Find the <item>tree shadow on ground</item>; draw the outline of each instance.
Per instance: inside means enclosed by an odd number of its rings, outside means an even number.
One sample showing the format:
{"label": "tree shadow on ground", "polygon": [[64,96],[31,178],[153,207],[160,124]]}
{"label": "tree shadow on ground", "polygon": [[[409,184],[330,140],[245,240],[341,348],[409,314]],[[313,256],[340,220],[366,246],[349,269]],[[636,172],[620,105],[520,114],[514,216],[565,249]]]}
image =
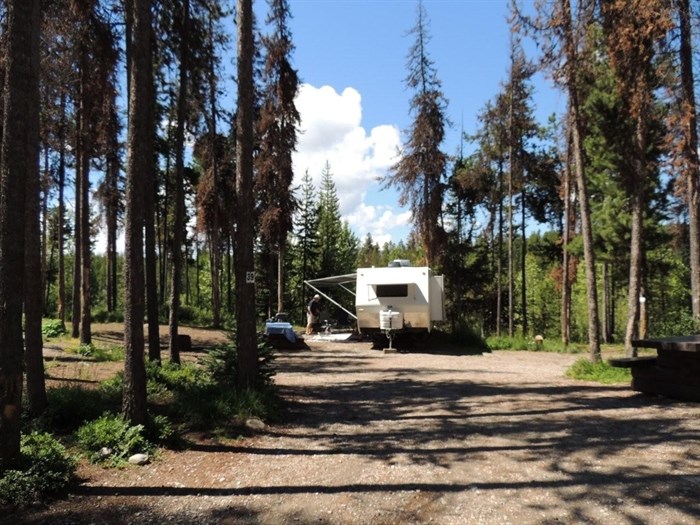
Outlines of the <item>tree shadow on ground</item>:
{"label": "tree shadow on ground", "polygon": [[[486,479],[442,482],[431,480],[324,485],[312,483],[276,484],[274,479],[238,487],[82,486],[75,490],[76,496],[109,499],[118,505],[120,497],[157,498],[200,495],[209,497],[377,494],[418,491],[438,496],[479,491],[485,495],[540,490],[553,494],[554,504],[524,503],[544,515],[565,507],[568,521],[598,523],[583,501],[603,502],[612,522],[637,523],[641,521],[630,511],[631,505],[648,508],[662,503],[691,520],[700,516],[700,476],[686,474],[699,464],[697,405],[631,393],[627,386],[609,386],[564,380],[551,384],[535,377],[496,376],[475,366],[444,378],[444,367],[370,367],[377,359],[371,354],[349,349],[295,353],[279,357],[281,369],[291,374],[334,374],[339,378],[335,383],[283,384],[279,390],[286,402],[284,422],[266,431],[270,439],[230,445],[226,443],[196,443],[190,447],[198,451],[250,455],[262,462],[281,456],[301,456],[312,462],[320,457],[353,455],[378,468],[394,465],[435,467],[449,471],[504,456],[515,465],[537,465],[537,474],[532,478],[510,476],[508,472]],[[207,512],[214,524],[236,517],[243,523],[257,520],[253,512],[233,505]],[[645,451],[668,444],[684,452],[676,464],[644,457]],[[95,519],[70,516],[66,523],[91,523]],[[406,516],[407,521],[419,522],[420,516]],[[556,519],[545,517],[540,523],[556,523]],[[640,451],[628,461],[627,451]]]}

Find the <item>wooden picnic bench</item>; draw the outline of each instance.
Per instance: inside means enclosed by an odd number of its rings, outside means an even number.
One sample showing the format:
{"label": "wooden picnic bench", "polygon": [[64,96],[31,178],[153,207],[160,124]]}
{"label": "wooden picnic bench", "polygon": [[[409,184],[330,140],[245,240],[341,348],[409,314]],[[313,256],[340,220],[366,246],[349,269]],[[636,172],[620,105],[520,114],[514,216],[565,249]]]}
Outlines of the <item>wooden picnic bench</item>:
{"label": "wooden picnic bench", "polygon": [[613,366],[630,368],[632,373],[632,389],[643,393],[661,395],[672,398],[700,402],[700,335],[633,340],[632,345],[637,348],[654,348],[657,352],[657,356],[646,356],[612,359],[608,361]]}

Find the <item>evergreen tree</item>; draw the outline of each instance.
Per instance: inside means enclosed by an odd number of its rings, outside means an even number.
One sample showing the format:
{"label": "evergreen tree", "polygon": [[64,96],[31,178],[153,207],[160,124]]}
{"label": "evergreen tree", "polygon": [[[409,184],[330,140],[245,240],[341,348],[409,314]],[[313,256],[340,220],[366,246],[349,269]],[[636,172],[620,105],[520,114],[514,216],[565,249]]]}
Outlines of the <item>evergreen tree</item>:
{"label": "evergreen tree", "polygon": [[414,228],[422,242],[425,253],[426,264],[439,267],[445,241],[445,233],[440,221],[442,211],[444,188],[443,178],[446,173],[447,155],[440,150],[445,134],[445,126],[449,124],[445,113],[447,104],[432,60],[427,53],[427,46],[430,40],[428,16],[421,0],[418,1],[416,26],[409,32],[415,39],[409,53],[407,65],[409,72],[405,82],[407,87],[415,92],[410,105],[414,120],[407,134],[408,138],[400,154],[400,159],[394,166],[385,180],[385,186],[400,189],[400,205],[409,205],[415,221]]}
{"label": "evergreen tree", "polygon": [[356,267],[360,268],[365,267],[372,267],[379,266],[379,246],[374,242],[370,233],[367,233],[364,240],[360,246],[358,252],[356,264]]}
{"label": "evergreen tree", "polygon": [[[22,321],[23,281],[25,258],[25,199],[28,188],[36,187],[31,181],[39,179],[39,60],[40,4],[38,0],[9,0],[6,31],[5,78],[3,90],[2,135],[0,150],[0,471],[10,468],[19,459],[20,445],[20,420],[23,383],[23,352]],[[34,279],[40,280],[40,275],[33,275]]]}
{"label": "evergreen tree", "polygon": [[254,237],[253,208],[253,157],[254,105],[255,99],[253,75],[253,65],[255,50],[253,31],[253,21],[252,0],[237,0],[237,26],[238,30],[237,63],[238,92],[236,126],[236,186],[237,202],[235,240],[236,254],[235,263],[236,285],[236,305],[238,368],[238,386],[243,389],[256,387],[258,367],[256,321],[255,309],[250,307],[255,303],[255,283],[253,278],[255,274],[253,252]]}
{"label": "evergreen tree", "polygon": [[126,213],[125,234],[125,267],[124,271],[125,293],[124,318],[125,331],[124,336],[125,347],[124,386],[122,408],[125,419],[134,424],[146,424],[146,377],[144,357],[144,341],[143,322],[145,311],[144,297],[145,293],[143,242],[144,208],[143,203],[145,186],[142,174],[148,171],[148,166],[153,154],[152,114],[154,110],[148,106],[153,103],[151,81],[151,13],[149,0],[132,0],[127,15],[127,21],[132,25],[127,32],[132,40],[129,45],[129,111],[127,147]]}
{"label": "evergreen tree", "polygon": [[542,67],[552,70],[557,81],[568,95],[568,123],[571,134],[571,161],[577,188],[578,203],[580,211],[580,223],[584,252],[588,313],[588,338],[590,359],[595,362],[601,361],[596,262],[593,241],[588,185],[583,144],[585,129],[582,111],[583,96],[581,92],[583,83],[579,80],[585,64],[582,57],[583,42],[580,35],[587,28],[592,27],[594,2],[581,2],[574,18],[570,0],[558,0],[552,5],[536,4],[537,11],[535,20],[528,19],[518,12],[513,1],[512,8],[525,29],[530,30],[538,41],[547,43],[541,62]]}
{"label": "evergreen tree", "polygon": [[318,229],[319,223],[319,204],[311,176],[307,170],[304,174],[300,190],[301,194],[299,199],[300,204],[295,217],[294,236],[292,246],[292,270],[290,274],[290,285],[294,293],[295,303],[301,310],[300,320],[304,318],[307,302],[304,281],[314,278],[319,276],[319,233]]}
{"label": "evergreen tree", "polygon": [[262,241],[270,245],[277,255],[277,312],[284,311],[285,272],[284,265],[288,235],[292,229],[293,214],[298,204],[292,191],[293,173],[292,156],[297,140],[297,129],[300,119],[294,100],[298,91],[298,74],[291,64],[291,54],[294,49],[288,23],[290,14],[287,0],[269,0],[270,11],[266,22],[274,27],[272,34],[262,39],[266,54],[263,70],[264,94],[258,123],[257,136],[259,150],[256,159],[256,188]]}
{"label": "evergreen tree", "polygon": [[330,165],[327,161],[322,172],[321,186],[319,193],[318,216],[319,268],[319,277],[326,277],[344,273],[339,270],[341,266],[339,248],[342,232],[342,225],[339,206],[339,200]]}
{"label": "evergreen tree", "polygon": [[654,143],[650,141],[653,118],[655,91],[659,86],[658,71],[655,63],[660,46],[665,39],[672,26],[669,2],[662,0],[650,0],[629,2],[621,0],[612,0],[604,3],[602,10],[607,49],[615,75],[617,87],[631,124],[625,155],[630,161],[628,169],[622,173],[631,217],[630,240],[630,260],[625,347],[629,355],[634,355],[636,350],[632,345],[632,339],[639,334],[638,325],[645,317],[639,308],[643,285],[643,258],[644,219],[649,193],[649,177],[655,168],[647,153]]}

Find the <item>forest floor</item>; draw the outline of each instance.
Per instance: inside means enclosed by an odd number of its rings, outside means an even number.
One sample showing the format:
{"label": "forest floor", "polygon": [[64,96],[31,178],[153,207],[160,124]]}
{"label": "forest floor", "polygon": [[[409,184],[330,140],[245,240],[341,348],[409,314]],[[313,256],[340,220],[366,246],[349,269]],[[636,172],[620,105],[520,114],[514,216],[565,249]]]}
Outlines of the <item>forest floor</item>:
{"label": "forest floor", "polygon": [[[286,403],[284,417],[251,437],[187,436],[193,443],[186,451],[164,451],[151,465],[106,470],[83,462],[78,472],[82,482],[67,499],[0,518],[2,524],[342,524],[619,524],[696,524],[700,522],[700,405],[638,394],[625,385],[606,385],[570,380],[563,373],[580,356],[554,353],[497,351],[476,355],[460,355],[434,347],[407,353],[382,353],[366,343],[309,339],[309,350],[279,351],[275,380]],[[47,369],[53,381],[97,381],[121,369],[121,363],[94,363],[55,358],[62,351],[48,348]],[[221,332],[182,330],[192,336],[195,348],[227,339]],[[99,338],[122,338],[120,325],[95,326]]]}

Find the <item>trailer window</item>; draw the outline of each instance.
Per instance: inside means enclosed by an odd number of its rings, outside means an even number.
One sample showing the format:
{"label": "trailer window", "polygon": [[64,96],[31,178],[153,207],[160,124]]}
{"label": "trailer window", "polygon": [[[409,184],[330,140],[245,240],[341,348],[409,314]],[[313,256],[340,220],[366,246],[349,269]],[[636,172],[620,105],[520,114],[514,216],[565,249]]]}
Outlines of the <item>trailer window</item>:
{"label": "trailer window", "polygon": [[408,284],[377,284],[376,287],[376,293],[377,297],[408,297]]}

